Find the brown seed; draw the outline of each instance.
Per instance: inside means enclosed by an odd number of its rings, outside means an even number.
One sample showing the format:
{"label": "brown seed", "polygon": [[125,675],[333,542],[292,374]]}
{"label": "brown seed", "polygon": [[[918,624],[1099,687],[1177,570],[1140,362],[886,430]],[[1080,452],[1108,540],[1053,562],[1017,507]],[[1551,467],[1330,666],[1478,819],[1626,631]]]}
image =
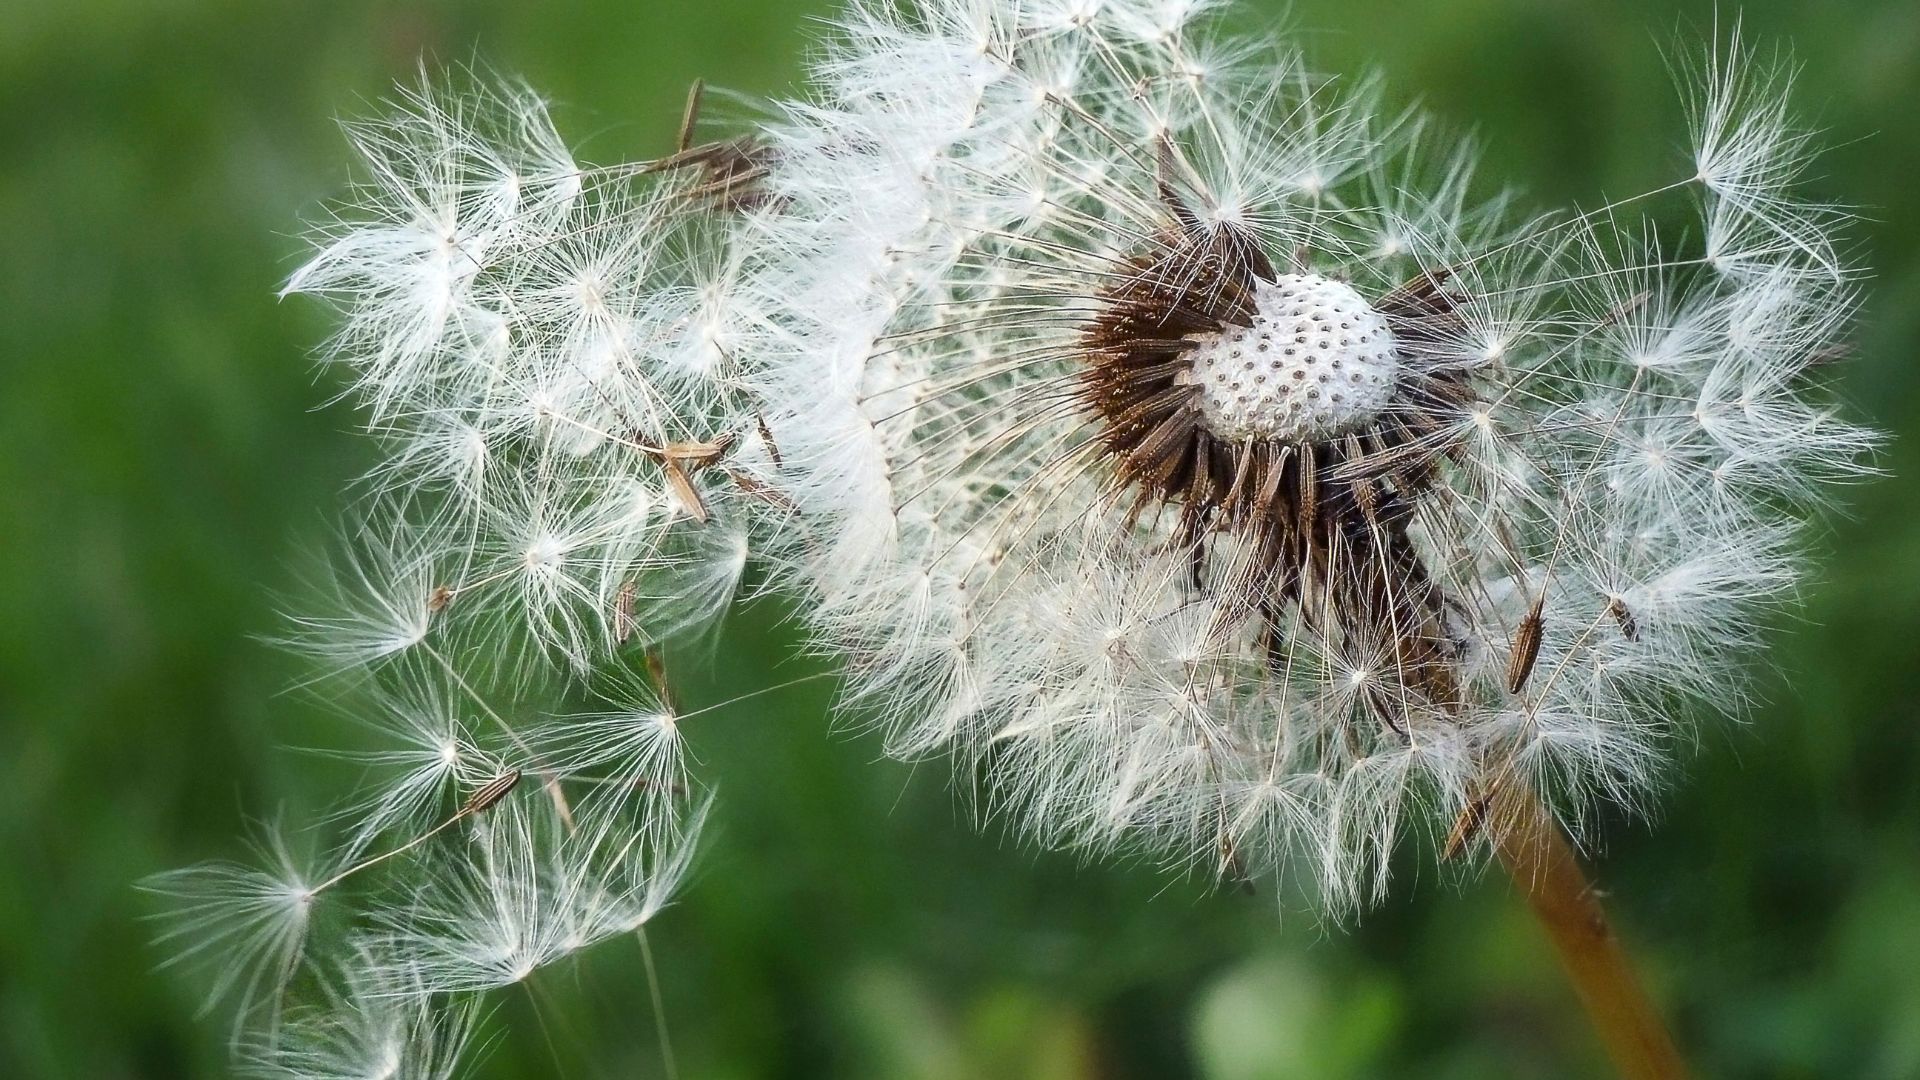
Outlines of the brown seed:
{"label": "brown seed", "polygon": [[1637,643],[1640,639],[1640,629],[1636,618],[1622,598],[1615,597],[1610,600],[1606,611],[1616,622],[1627,641]]}
{"label": "brown seed", "polygon": [[680,711],[678,697],[669,678],[663,649],[654,648],[647,651],[645,659],[648,674],[660,696],[661,701],[670,715],[678,715]]}
{"label": "brown seed", "polygon": [[1544,623],[1543,612],[1545,596],[1544,592],[1534,603],[1517,630],[1507,674],[1507,688],[1510,694],[1518,695],[1525,687],[1537,662],[1542,642]]}
{"label": "brown seed", "polygon": [[1250,446],[1242,446],[1234,456],[1234,472],[1225,497],[1222,502],[1223,509],[1237,518],[1241,516],[1247,493],[1248,482],[1255,470],[1256,455]]}
{"label": "brown seed", "polygon": [[723,470],[728,478],[747,495],[760,501],[789,512],[797,512],[799,508],[797,503],[788,495],[740,470],[730,468]]}
{"label": "brown seed", "polygon": [[1264,449],[1256,451],[1262,455],[1262,464],[1264,475],[1255,500],[1254,511],[1259,518],[1267,518],[1272,514],[1280,495],[1287,463],[1292,453],[1292,447],[1283,445],[1276,450],[1268,451]]}
{"label": "brown seed", "polygon": [[512,792],[522,778],[522,770],[513,769],[491,781],[474,793],[461,808],[459,816],[464,817],[483,813],[496,805]]}
{"label": "brown seed", "polygon": [[430,595],[427,604],[427,609],[430,614],[438,614],[446,610],[451,604],[455,597],[455,592],[450,586],[441,585],[436,587]]}
{"label": "brown seed", "polygon": [[1221,856],[1221,872],[1222,880],[1244,894],[1252,896],[1255,892],[1255,887],[1247,867],[1231,834],[1223,828],[1219,835],[1219,848]]}
{"label": "brown seed", "polygon": [[716,440],[701,442],[668,442],[658,453],[659,458],[681,464],[690,474],[715,464],[727,455],[737,443],[737,435],[730,433]]}
{"label": "brown seed", "polygon": [[625,645],[637,631],[636,607],[637,589],[635,583],[630,580],[622,583],[617,591],[613,604],[614,636],[617,645]]}
{"label": "brown seed", "polygon": [[1444,844],[1441,857],[1443,861],[1451,861],[1457,858],[1485,827],[1488,811],[1493,800],[1493,794],[1489,792],[1474,797],[1463,810],[1452,827]]}
{"label": "brown seed", "polygon": [[705,83],[703,79],[696,79],[690,88],[683,115],[677,146],[679,152],[684,153],[692,149],[705,94]]}
{"label": "brown seed", "polygon": [[1379,515],[1380,495],[1378,487],[1371,481],[1360,480],[1353,483],[1351,487],[1355,501],[1368,524],[1377,531],[1381,526]]}
{"label": "brown seed", "polygon": [[730,433],[718,439],[706,442],[669,442],[652,455],[661,463],[669,488],[695,519],[703,524],[711,520],[708,508],[692,479],[696,474],[722,460],[736,444],[737,436]]}
{"label": "brown seed", "polygon": [[669,488],[696,521],[705,525],[710,519],[710,512],[703,498],[693,483],[688,473],[677,460],[666,458],[663,462],[663,468]]}
{"label": "brown seed", "polygon": [[1299,448],[1299,504],[1297,510],[1300,535],[1310,538],[1315,535],[1319,506],[1319,493],[1315,447],[1310,443],[1302,443]]}
{"label": "brown seed", "polygon": [[758,433],[765,447],[770,459],[776,468],[781,467],[784,463],[781,452],[763,413],[756,411],[754,417]]}

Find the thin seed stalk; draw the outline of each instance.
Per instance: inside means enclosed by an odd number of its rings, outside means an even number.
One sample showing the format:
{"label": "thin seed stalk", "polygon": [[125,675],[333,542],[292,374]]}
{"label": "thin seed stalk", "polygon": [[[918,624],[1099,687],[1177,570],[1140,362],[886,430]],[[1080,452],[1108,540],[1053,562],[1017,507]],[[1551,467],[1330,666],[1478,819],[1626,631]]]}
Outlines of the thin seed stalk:
{"label": "thin seed stalk", "polygon": [[1559,824],[1530,789],[1510,781],[1496,797],[1491,838],[1500,861],[1523,892],[1532,911],[1554,945],[1564,969],[1619,1074],[1630,1080],[1678,1080],[1689,1075],[1675,1044],[1635,972],[1600,903],[1598,895]]}

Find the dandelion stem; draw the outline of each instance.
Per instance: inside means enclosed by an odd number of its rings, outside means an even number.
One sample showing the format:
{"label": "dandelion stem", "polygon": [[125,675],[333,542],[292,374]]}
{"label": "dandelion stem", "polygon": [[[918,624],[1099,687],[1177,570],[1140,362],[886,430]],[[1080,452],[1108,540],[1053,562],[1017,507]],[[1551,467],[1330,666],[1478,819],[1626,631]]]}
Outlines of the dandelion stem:
{"label": "dandelion stem", "polygon": [[402,845],[348,867],[310,890],[311,894],[316,896],[332,888],[348,878],[416,849],[469,816],[469,812],[463,810],[424,833]]}
{"label": "dandelion stem", "polygon": [[310,890],[311,895],[319,895],[348,878],[416,849],[455,825],[493,807],[516,786],[521,776],[520,770],[512,770],[486,785],[455,813],[431,829],[400,846],[346,868]]}
{"label": "dandelion stem", "polygon": [[1671,1037],[1635,973],[1568,839],[1535,794],[1519,783],[1503,783],[1494,810],[1493,842],[1500,861],[1523,891],[1531,909],[1551,939],[1571,982],[1618,1072],[1630,1080],[1678,1080],[1688,1074]]}
{"label": "dandelion stem", "polygon": [[641,949],[665,1076],[669,1080],[678,1080],[677,1065],[665,1016],[663,994],[645,925],[635,930]]}

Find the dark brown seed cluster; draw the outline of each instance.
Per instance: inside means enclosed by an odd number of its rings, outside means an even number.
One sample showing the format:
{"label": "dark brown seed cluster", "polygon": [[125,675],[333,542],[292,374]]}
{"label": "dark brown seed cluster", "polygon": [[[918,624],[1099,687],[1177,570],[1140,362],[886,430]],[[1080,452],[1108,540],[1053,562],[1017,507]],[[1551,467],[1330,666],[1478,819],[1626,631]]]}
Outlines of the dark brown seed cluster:
{"label": "dark brown seed cluster", "polygon": [[[1424,565],[1408,533],[1417,500],[1430,491],[1442,460],[1455,449],[1452,431],[1475,395],[1465,376],[1447,368],[1424,369],[1420,360],[1455,329],[1457,300],[1443,273],[1424,274],[1372,303],[1393,329],[1403,371],[1390,404],[1368,426],[1320,440],[1224,439],[1209,428],[1192,375],[1194,351],[1216,334],[1255,325],[1257,289],[1278,276],[1253,236],[1232,226],[1202,224],[1170,189],[1161,192],[1171,217],[1147,249],[1117,267],[1119,284],[1104,291],[1099,312],[1082,330],[1083,369],[1076,392],[1082,407],[1097,418],[1118,489],[1130,494],[1134,514],[1174,512],[1176,540],[1192,553],[1195,583],[1241,599],[1248,616],[1261,619],[1277,663],[1280,621],[1291,607],[1323,629],[1389,654],[1404,687],[1443,707],[1457,698],[1456,644],[1446,630],[1447,600]],[[1232,580],[1209,581],[1217,539],[1230,534],[1254,556],[1235,560]],[[1378,702],[1383,719],[1398,727],[1404,708]]]}
{"label": "dark brown seed cluster", "polygon": [[770,205],[773,197],[765,182],[771,174],[773,150],[768,145],[753,137],[738,137],[698,144],[696,140],[705,98],[705,82],[697,80],[690,89],[682,120],[676,153],[649,164],[645,172],[691,172],[697,180],[685,194],[688,199],[722,212],[750,212]]}
{"label": "dark brown seed cluster", "polygon": [[771,174],[772,150],[758,140],[742,137],[690,147],[656,163],[653,171],[688,170],[697,175],[696,183],[684,194],[689,200],[706,204],[719,211],[745,213],[770,205],[774,197],[765,182]]}

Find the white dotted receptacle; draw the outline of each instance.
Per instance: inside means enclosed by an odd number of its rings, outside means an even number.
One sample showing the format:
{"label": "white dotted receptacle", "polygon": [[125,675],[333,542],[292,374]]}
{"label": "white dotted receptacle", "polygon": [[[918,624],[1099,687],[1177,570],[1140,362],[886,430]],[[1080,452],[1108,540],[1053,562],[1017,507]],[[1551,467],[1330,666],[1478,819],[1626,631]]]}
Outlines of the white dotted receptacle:
{"label": "white dotted receptacle", "polygon": [[1212,432],[1227,440],[1318,441],[1365,424],[1387,407],[1394,393],[1399,369],[1394,337],[1386,319],[1349,285],[1316,275],[1288,274],[1258,287],[1253,325],[1210,336],[1190,353],[1193,381],[1200,386],[1199,405]]}

